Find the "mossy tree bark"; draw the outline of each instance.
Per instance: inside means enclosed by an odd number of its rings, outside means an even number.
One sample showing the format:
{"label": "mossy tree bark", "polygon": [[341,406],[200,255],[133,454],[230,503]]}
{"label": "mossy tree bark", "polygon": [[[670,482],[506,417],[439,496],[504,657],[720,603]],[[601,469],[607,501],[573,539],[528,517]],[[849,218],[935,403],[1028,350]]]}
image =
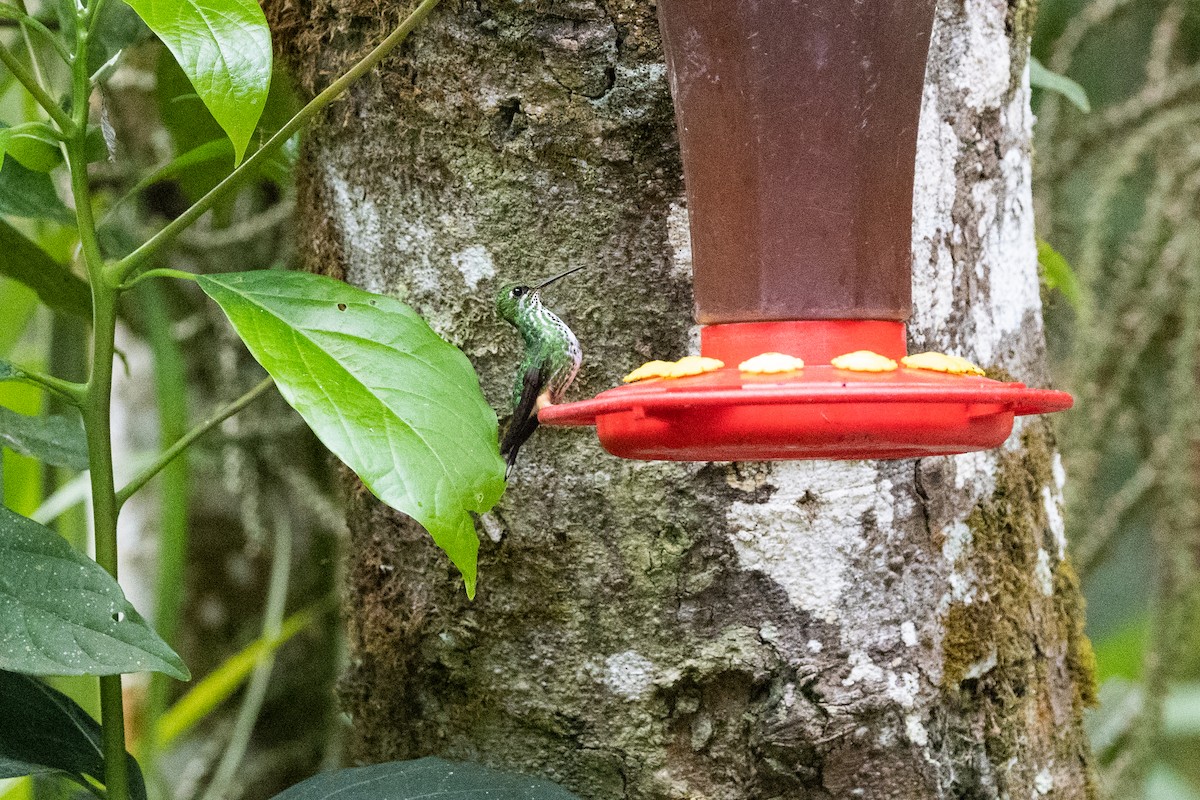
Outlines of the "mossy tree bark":
{"label": "mossy tree bark", "polygon": [[[1079,715],[1094,692],[1078,588],[1065,555],[1059,500],[1062,475],[1047,422],[1023,422],[1005,447],[992,453],[894,462],[685,464],[624,462],[605,455],[589,432],[545,429],[527,447],[504,502],[483,520],[479,597],[468,603],[445,560],[422,531],[351,484],[348,608],[352,665],[343,682],[343,702],[353,718],[353,757],[367,762],[435,754],[543,774],[589,798],[948,797],[1087,797],[1093,794]],[[652,4],[630,0],[447,0],[404,50],[335,110],[309,137],[301,195],[310,267],[406,300],[471,357],[496,408],[507,404],[520,344],[490,308],[497,283],[587,264],[551,297],[587,351],[575,396],[594,394],[644,359],[684,355],[692,344],[689,250],[671,105]],[[939,8],[924,99],[915,208],[913,348],[956,351],[1031,384],[1046,381],[1030,197],[1029,92],[1025,69],[1031,9],[1022,1],[948,0]],[[403,8],[359,0],[274,0],[268,10],[306,88],[315,89],[362,51]]]}

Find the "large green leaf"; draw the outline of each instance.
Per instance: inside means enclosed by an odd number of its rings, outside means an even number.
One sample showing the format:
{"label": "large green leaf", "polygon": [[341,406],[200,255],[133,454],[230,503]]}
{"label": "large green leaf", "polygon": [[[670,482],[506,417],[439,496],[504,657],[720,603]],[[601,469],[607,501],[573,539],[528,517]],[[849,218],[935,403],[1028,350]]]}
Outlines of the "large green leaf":
{"label": "large green leaf", "polygon": [[[0,779],[33,774],[56,773],[64,774],[85,786],[89,785],[84,775],[103,783],[105,762],[102,750],[100,725],[70,698],[34,678],[0,670]],[[131,794],[134,800],[146,800],[146,790],[140,768],[132,756],[126,754]]]}
{"label": "large green leaf", "polygon": [[155,670],[186,681],[190,675],[180,658],[141,617],[113,578],[98,564],[73,548],[55,532],[0,506],[0,669],[40,675],[104,675]]}
{"label": "large green leaf", "polygon": [[45,463],[82,471],[88,468],[88,454],[84,430],[80,420],[57,415],[41,416],[28,416],[0,406],[0,444],[20,453],[37,459]]}
{"label": "large green leaf", "polygon": [[75,215],[63,204],[56,191],[49,175],[27,169],[10,156],[5,156],[0,167],[0,214],[22,217],[46,219],[68,225],[75,224]]}
{"label": "large green leaf", "polygon": [[200,286],[220,305],[251,352],[274,378],[282,395],[301,415],[325,445],[355,471],[376,497],[420,522],[461,571],[470,597],[474,593],[478,541],[469,511],[487,512],[504,492],[504,466],[498,452],[496,415],[483,398],[474,369],[463,353],[437,336],[413,310],[394,299],[370,293],[328,278],[305,273],[262,271],[199,277]]}
{"label": "large green leaf", "polygon": [[170,50],[205,105],[233,142],[236,162],[240,162],[265,105],[270,83],[272,60],[270,34],[264,14],[255,0],[132,0],[129,4]]}
{"label": "large green leaf", "polygon": [[56,261],[36,244],[25,237],[9,223],[0,218],[0,274],[18,281],[32,288],[43,302],[55,310],[87,319],[91,318],[91,299],[89,286],[67,268]]}
{"label": "large green leaf", "polygon": [[293,786],[276,796],[274,800],[378,800],[448,799],[459,800],[579,800],[577,796],[557,785],[543,779],[497,771],[474,763],[455,763],[432,757],[412,761],[392,762],[357,768],[351,768],[322,773]]}

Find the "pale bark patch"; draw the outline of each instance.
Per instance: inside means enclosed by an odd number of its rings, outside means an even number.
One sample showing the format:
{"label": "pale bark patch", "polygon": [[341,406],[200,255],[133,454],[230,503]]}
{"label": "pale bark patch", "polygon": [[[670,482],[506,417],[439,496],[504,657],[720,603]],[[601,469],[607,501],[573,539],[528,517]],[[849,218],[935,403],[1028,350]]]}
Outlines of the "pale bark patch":
{"label": "pale bark patch", "polygon": [[846,572],[864,546],[861,525],[863,518],[871,512],[880,528],[890,528],[894,514],[890,485],[880,477],[870,462],[784,462],[771,467],[769,482],[775,489],[766,502],[733,502],[727,513],[733,544],[743,569],[762,571],[783,587],[794,605],[827,622],[835,622],[842,614],[842,595],[847,581]]}

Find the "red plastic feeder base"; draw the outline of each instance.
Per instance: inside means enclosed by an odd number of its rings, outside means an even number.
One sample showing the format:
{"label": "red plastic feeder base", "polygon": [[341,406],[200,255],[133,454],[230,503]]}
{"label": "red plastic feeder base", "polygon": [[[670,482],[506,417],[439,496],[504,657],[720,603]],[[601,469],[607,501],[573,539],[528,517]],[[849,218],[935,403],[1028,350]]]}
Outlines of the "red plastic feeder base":
{"label": "red plastic feeder base", "polygon": [[[897,360],[905,355],[904,323],[875,321],[794,321],[716,325],[702,329],[702,355],[724,360],[726,368],[694,377],[654,380],[613,388],[589,400],[546,407],[538,417],[543,424],[565,426],[596,425],[602,446],[615,456],[647,460],[896,459],[987,450],[1001,445],[1011,432],[1014,416],[1068,410],[1074,401],[1066,392],[1032,389],[1023,384],[903,368],[891,372],[871,373],[840,370],[828,365],[832,357],[865,348]],[[807,364],[802,371],[770,375],[740,373],[739,362],[770,350],[800,356]]]}

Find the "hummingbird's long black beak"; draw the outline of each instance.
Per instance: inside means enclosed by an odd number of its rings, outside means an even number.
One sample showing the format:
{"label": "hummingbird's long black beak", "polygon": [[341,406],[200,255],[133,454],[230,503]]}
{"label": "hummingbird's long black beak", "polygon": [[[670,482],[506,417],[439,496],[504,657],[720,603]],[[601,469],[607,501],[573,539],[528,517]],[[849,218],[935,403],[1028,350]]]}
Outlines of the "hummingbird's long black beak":
{"label": "hummingbird's long black beak", "polygon": [[586,265],[581,265],[563,272],[550,278],[545,280],[533,287],[534,291],[537,291],[569,275],[582,269]]}

